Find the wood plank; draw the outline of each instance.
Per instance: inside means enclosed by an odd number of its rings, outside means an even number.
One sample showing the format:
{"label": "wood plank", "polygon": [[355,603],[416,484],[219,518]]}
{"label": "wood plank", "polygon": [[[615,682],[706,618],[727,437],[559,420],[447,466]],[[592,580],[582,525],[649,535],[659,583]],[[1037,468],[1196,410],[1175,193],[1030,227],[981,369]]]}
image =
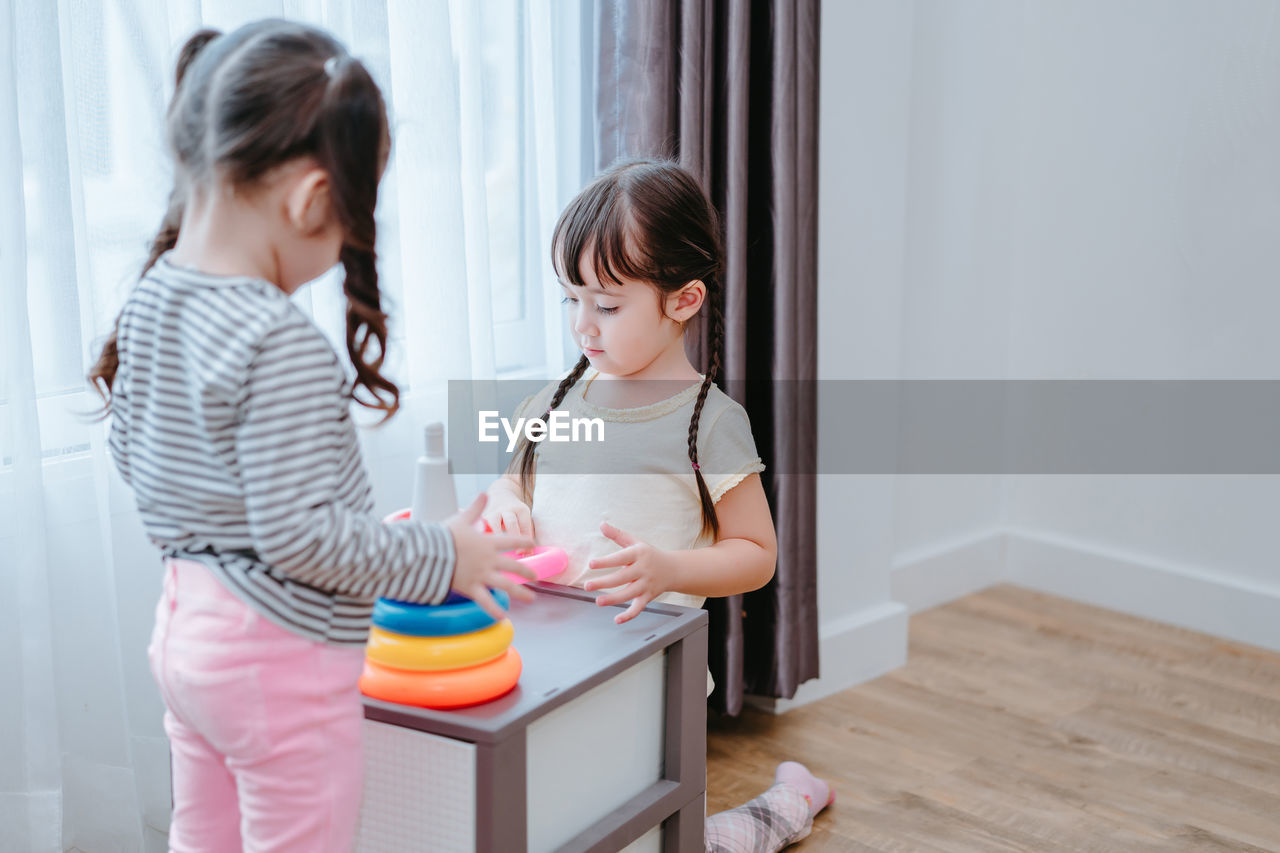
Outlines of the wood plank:
{"label": "wood plank", "polygon": [[1280,654],[1004,584],[912,617],[909,664],[882,678],[777,717],[753,711],[710,721],[708,744],[708,809],[714,811],[739,805],[767,788],[778,760],[799,759],[836,786],[838,801],[817,818],[812,835],[792,850],[945,853],[1000,851],[1123,853],[1190,851],[1280,853]]}

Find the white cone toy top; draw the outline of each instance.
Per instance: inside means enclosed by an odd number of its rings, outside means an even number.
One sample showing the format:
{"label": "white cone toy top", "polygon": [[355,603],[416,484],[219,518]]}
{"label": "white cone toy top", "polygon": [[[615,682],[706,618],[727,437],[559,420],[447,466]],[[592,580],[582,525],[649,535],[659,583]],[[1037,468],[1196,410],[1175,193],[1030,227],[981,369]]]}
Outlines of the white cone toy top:
{"label": "white cone toy top", "polygon": [[425,443],[424,454],[417,459],[411,509],[411,517],[415,519],[436,522],[442,521],[457,512],[457,498],[448,458],[445,451],[445,436],[444,425],[438,421],[425,426]]}

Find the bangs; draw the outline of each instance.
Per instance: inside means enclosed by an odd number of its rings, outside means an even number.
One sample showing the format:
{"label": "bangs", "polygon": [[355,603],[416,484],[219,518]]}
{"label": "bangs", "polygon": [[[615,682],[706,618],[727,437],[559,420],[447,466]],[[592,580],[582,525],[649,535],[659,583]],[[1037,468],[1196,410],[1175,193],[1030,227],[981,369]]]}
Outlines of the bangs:
{"label": "bangs", "polygon": [[602,286],[610,284],[621,286],[625,279],[658,282],[662,278],[652,257],[641,248],[641,240],[637,239],[634,213],[619,175],[610,175],[598,180],[577,196],[563,212],[556,225],[552,240],[552,264],[561,281],[580,287],[586,286],[581,274],[581,266],[584,258],[589,262]]}

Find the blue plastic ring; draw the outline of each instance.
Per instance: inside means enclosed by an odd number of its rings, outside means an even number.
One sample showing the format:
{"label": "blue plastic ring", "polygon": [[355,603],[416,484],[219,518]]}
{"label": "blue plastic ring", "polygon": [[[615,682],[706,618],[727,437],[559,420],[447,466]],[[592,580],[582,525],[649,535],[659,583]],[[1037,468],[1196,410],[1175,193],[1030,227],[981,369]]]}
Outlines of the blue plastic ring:
{"label": "blue plastic ring", "polygon": [[[372,617],[373,624],[386,631],[413,636],[439,637],[466,634],[490,627],[497,621],[472,600],[457,593],[452,593],[441,605],[424,605],[381,598],[377,600]],[[491,590],[493,597],[503,610],[509,609],[509,596],[501,590]]]}

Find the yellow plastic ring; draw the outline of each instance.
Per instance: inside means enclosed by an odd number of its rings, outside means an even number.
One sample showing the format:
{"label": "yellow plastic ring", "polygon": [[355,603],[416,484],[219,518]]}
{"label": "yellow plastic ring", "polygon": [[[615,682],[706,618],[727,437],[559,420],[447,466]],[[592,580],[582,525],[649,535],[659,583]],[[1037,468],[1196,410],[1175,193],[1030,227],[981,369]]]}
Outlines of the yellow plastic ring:
{"label": "yellow plastic ring", "polygon": [[366,651],[368,659],[384,666],[410,671],[442,671],[474,666],[496,659],[510,646],[514,633],[511,621],[507,619],[479,631],[460,635],[436,637],[412,636],[390,632],[375,626],[371,629]]}

